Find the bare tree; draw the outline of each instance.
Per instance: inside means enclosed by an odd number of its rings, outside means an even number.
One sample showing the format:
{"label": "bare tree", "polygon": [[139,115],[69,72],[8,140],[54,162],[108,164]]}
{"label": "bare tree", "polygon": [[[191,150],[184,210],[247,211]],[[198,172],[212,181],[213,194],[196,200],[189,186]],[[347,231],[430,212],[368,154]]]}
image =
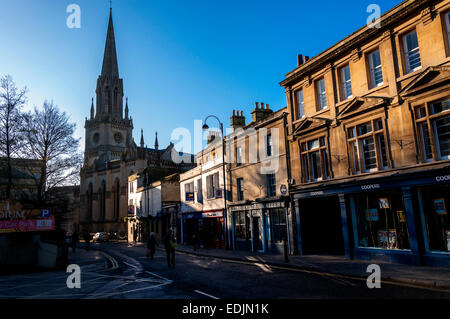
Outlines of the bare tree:
{"label": "bare tree", "polygon": [[25,150],[27,157],[35,159],[40,162],[40,173],[35,176],[37,191],[37,195],[36,199],[41,202],[45,202],[48,198],[48,194],[56,187],[77,183],[82,162],[82,157],[78,149],[80,140],[73,137],[76,125],[69,122],[69,118],[65,112],[61,112],[56,105],[51,102],[45,101],[41,111],[35,107],[34,112],[28,113],[25,117],[26,132],[25,137]]}
{"label": "bare tree", "polygon": [[18,155],[21,149],[23,140],[23,121],[22,108],[26,102],[26,95],[27,89],[26,87],[20,90],[16,86],[11,76],[7,75],[0,79],[0,156],[4,157],[6,161],[6,169],[8,181],[7,180],[6,198],[11,198],[12,178],[12,169],[11,158]]}

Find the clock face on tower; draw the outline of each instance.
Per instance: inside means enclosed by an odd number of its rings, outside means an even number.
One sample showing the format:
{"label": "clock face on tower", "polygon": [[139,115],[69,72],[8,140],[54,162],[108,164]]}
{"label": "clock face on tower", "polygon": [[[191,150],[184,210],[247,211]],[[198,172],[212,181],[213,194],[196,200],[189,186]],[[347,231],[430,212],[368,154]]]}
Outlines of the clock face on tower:
{"label": "clock face on tower", "polygon": [[118,132],[114,134],[114,140],[118,143],[120,143],[122,140],[122,134]]}

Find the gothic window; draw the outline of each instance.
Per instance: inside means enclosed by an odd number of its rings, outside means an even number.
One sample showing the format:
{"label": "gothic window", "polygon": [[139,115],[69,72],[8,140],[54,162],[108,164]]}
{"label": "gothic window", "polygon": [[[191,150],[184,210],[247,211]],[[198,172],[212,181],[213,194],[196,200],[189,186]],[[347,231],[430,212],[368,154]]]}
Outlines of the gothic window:
{"label": "gothic window", "polygon": [[99,190],[99,207],[100,217],[100,221],[104,221],[105,220],[106,210],[106,188],[105,181],[102,181],[101,187]]}
{"label": "gothic window", "polygon": [[115,195],[113,196],[114,202],[114,219],[116,219],[119,217],[120,201],[120,184],[119,179],[116,179],[114,185],[113,194]]}
{"label": "gothic window", "polygon": [[87,218],[90,222],[92,220],[93,196],[93,190],[92,183],[90,183],[88,187],[87,196],[87,204],[88,214]]}

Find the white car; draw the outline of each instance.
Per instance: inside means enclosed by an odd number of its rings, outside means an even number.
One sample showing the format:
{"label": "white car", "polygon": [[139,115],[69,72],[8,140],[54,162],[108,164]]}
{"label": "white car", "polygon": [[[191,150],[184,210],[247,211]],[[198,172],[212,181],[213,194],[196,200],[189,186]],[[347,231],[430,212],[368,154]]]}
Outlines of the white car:
{"label": "white car", "polygon": [[109,241],[109,238],[107,233],[105,232],[97,232],[93,237],[93,242],[105,242]]}

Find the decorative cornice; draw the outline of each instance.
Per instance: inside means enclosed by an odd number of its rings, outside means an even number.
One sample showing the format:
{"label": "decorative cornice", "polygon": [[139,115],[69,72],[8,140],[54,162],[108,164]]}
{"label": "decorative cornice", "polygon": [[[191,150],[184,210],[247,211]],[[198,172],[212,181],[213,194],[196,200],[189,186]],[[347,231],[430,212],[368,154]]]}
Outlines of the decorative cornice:
{"label": "decorative cornice", "polygon": [[352,62],[358,62],[360,60],[361,56],[361,52],[359,47],[354,49],[353,49],[351,54],[351,58]]}
{"label": "decorative cornice", "polygon": [[426,25],[433,21],[436,15],[436,13],[434,9],[434,6],[432,6],[425,8],[421,13],[421,19],[423,24]]}

